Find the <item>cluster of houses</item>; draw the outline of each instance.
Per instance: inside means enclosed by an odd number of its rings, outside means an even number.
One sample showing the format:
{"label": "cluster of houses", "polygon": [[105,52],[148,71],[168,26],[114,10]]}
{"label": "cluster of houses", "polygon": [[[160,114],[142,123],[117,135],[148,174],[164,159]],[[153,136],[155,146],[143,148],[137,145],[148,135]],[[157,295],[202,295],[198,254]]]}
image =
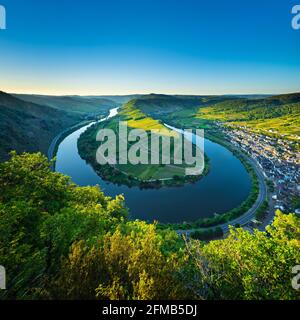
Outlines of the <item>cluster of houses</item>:
{"label": "cluster of houses", "polygon": [[286,212],[294,211],[295,213],[300,214],[300,208],[295,208],[293,203],[294,199],[300,196],[300,153],[295,151],[295,147],[293,142],[285,139],[278,139],[261,134],[250,132],[245,127],[231,128],[225,127],[220,124],[219,125],[232,144],[239,147],[257,161],[267,179],[272,181],[274,185],[274,190],[272,194],[272,204],[275,209],[279,209]]}

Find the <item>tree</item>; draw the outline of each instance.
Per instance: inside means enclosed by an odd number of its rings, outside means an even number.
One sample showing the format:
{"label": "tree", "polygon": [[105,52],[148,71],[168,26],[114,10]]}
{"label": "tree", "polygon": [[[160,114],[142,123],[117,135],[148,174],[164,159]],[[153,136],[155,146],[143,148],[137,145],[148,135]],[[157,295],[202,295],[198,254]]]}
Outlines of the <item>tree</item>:
{"label": "tree", "polygon": [[9,298],[26,298],[35,296],[49,279],[55,276],[60,267],[61,259],[67,256],[73,243],[81,239],[91,242],[112,230],[127,217],[127,211],[124,206],[124,197],[118,196],[114,199],[107,197],[96,187],[79,187],[70,182],[69,178],[59,173],[51,172],[50,164],[46,157],[41,154],[31,154],[25,153],[18,156],[14,151],[10,160],[0,164],[0,263],[6,267],[7,273],[7,282],[8,290],[0,293]]}
{"label": "tree", "polygon": [[[174,231],[141,221],[129,221],[123,196],[118,196],[113,199],[107,196],[97,187],[80,187],[70,182],[69,178],[51,171],[49,161],[42,154],[26,154],[18,155],[13,152],[11,160],[0,164],[0,264],[5,266],[7,273],[7,290],[0,292],[1,298],[12,299],[54,298],[61,299],[189,299],[197,298],[206,299],[298,299],[300,293],[291,287],[292,268],[300,263],[300,219],[294,214],[287,215],[277,212],[273,223],[263,232],[257,230],[252,234],[240,228],[231,227],[230,234],[226,239],[212,241],[206,244],[193,239],[185,243]],[[222,231],[217,228],[198,235],[207,237]]]}
{"label": "tree", "polygon": [[194,258],[195,265],[199,271],[203,276],[201,281],[200,287],[205,285],[208,288],[205,294],[207,298],[222,299],[294,299],[299,298],[299,293],[291,287],[291,280],[292,276],[291,271],[294,266],[300,263],[300,222],[299,218],[292,214],[287,215],[277,212],[274,221],[271,226],[268,226],[266,232],[255,230],[253,234],[240,228],[236,229],[232,228],[228,237],[223,240],[212,241],[208,244],[204,245],[195,241],[188,244],[188,249]]}
{"label": "tree", "polygon": [[[73,298],[124,299],[177,299],[191,297],[184,277],[188,277],[187,262],[188,257],[178,249],[178,236],[173,232],[169,231],[157,233],[156,225],[150,225],[144,222],[135,221],[119,225],[113,233],[108,233],[94,245],[89,246],[86,241],[81,241],[73,245],[72,250],[68,258],[64,263],[60,276],[54,287],[61,289],[60,296]],[[87,288],[92,289],[87,292]]]}

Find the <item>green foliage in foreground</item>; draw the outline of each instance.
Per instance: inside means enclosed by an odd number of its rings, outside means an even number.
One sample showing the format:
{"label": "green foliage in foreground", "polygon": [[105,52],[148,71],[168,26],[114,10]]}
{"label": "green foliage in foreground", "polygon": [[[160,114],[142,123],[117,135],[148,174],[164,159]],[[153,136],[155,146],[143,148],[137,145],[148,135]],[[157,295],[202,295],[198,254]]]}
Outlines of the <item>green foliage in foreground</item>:
{"label": "green foliage in foreground", "polygon": [[40,154],[13,154],[11,160],[0,165],[0,264],[6,267],[7,275],[7,290],[0,292],[1,298],[8,299],[184,299],[299,299],[299,291],[294,290],[291,285],[292,274],[291,270],[293,266],[300,263],[300,220],[294,215],[285,215],[278,213],[273,224],[264,232],[256,231],[253,235],[242,229],[232,229],[228,238],[211,242],[206,244],[194,239],[186,243],[172,230],[158,230],[156,225],[140,221],[129,221],[122,196],[113,199],[104,195],[97,187],[78,187],[62,174],[51,172],[49,163],[45,157]]}
{"label": "green foliage in foreground", "polygon": [[[231,232],[227,239],[212,241],[206,245],[197,242],[193,242],[188,245],[191,253],[194,257],[198,267],[199,271],[202,275],[202,283],[210,288],[211,298],[226,299],[269,299],[300,299],[300,292],[293,289],[291,285],[291,268],[300,263],[300,223],[299,218],[292,214],[284,215],[278,212],[272,225],[267,227],[267,233],[256,230],[253,235],[242,229],[231,229]],[[208,261],[208,266],[204,263]]]}

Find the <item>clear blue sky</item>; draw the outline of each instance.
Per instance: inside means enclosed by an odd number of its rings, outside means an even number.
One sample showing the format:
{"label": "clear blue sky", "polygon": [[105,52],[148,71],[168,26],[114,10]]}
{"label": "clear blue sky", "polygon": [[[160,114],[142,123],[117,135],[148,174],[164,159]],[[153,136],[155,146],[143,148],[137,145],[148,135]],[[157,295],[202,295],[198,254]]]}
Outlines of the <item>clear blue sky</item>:
{"label": "clear blue sky", "polygon": [[52,94],[118,94],[154,92],[159,93],[208,94],[244,93],[279,93],[300,91],[300,30],[296,31],[291,28],[291,8],[300,1],[278,0],[253,0],[249,1],[219,0],[84,0],[0,0],[0,4],[6,6],[7,16],[7,30],[0,30],[0,89],[10,92],[43,93]]}

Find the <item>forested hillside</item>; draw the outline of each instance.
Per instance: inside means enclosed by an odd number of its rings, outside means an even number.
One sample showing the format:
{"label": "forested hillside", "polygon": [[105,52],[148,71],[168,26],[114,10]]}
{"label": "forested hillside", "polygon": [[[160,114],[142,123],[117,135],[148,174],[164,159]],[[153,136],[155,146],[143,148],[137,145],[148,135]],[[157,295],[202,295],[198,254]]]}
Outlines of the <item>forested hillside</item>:
{"label": "forested hillside", "polygon": [[1,114],[0,121],[0,160],[8,159],[9,153],[10,150],[25,151],[41,151],[46,153],[49,145],[53,137],[66,127],[72,125],[80,120],[80,117],[77,115],[60,111],[47,106],[35,104],[30,102],[26,102],[3,92],[0,92],[0,110]]}
{"label": "forested hillside", "polygon": [[42,105],[48,106],[53,108],[67,112],[73,112],[81,114],[98,113],[102,110],[106,112],[111,108],[115,107],[119,104],[107,98],[96,97],[70,96],[58,96],[36,95],[18,94],[14,94],[14,96],[25,101],[36,103]]}
{"label": "forested hillside", "polygon": [[[138,106],[139,99],[133,99],[121,107],[117,116],[104,122],[96,123],[83,132],[78,140],[78,149],[80,156],[92,166],[99,176],[106,180],[116,183],[125,184],[129,186],[137,186],[151,188],[159,188],[163,186],[177,185],[181,185],[188,182],[195,182],[201,175],[189,176],[186,175],[186,169],[192,166],[184,163],[183,158],[180,164],[174,162],[175,157],[173,153],[175,142],[179,143],[179,136],[176,132],[165,127],[161,121],[154,119],[143,112]],[[116,150],[115,158],[116,162],[114,165],[104,164],[100,165],[97,156],[99,148],[107,142],[101,142],[95,138],[99,131],[104,128],[113,130],[117,138],[117,146],[120,142],[129,149],[135,142],[126,140],[119,135],[119,121],[126,121],[128,133],[128,137],[132,129],[139,129],[147,131],[147,139],[143,142],[142,149],[146,151],[146,163],[130,164],[132,163],[121,164],[119,150]],[[152,135],[156,135],[159,140],[162,136],[171,138],[170,147],[171,153],[169,163],[162,163],[162,149],[161,145],[155,150],[159,155],[159,164],[151,164],[150,130],[157,130]],[[202,176],[208,173],[208,160],[203,166]],[[195,153],[197,147],[194,144],[193,148]]]}
{"label": "forested hillside", "polygon": [[7,290],[0,293],[2,299],[147,299],[299,299],[299,292],[291,287],[292,267],[300,263],[300,220],[295,214],[284,215],[278,212],[272,225],[267,228],[267,232],[256,231],[253,235],[242,229],[232,229],[230,234],[226,239],[202,243],[196,240],[185,241],[172,230],[159,230],[156,225],[140,221],[129,221],[126,200],[121,195],[113,199],[108,197],[97,187],[80,187],[70,182],[69,178],[51,171],[49,161],[40,154],[26,154],[18,155],[14,153],[9,161],[0,164],[0,263],[7,268]]}
{"label": "forested hillside", "polygon": [[[86,99],[79,97],[55,97],[18,95],[28,99],[28,101],[23,100],[12,95],[0,91],[0,161],[8,159],[9,151],[16,150],[19,152],[26,151],[39,151],[46,153],[51,142],[54,137],[63,130],[81,121],[87,116],[91,114],[106,115],[109,109],[114,107],[118,104],[109,100],[101,99]],[[37,103],[29,102],[32,100]]]}

